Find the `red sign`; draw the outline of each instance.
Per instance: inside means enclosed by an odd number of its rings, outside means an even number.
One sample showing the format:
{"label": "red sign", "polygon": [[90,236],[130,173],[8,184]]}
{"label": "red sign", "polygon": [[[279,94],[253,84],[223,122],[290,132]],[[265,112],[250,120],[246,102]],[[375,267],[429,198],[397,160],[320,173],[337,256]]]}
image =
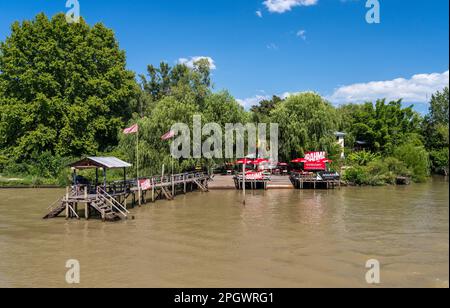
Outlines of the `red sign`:
{"label": "red sign", "polygon": [[326,152],[308,152],[310,153],[306,153],[305,157],[304,170],[307,171],[322,171],[327,169],[326,162],[329,162],[328,161],[326,157]]}
{"label": "red sign", "polygon": [[326,159],[326,152],[308,152],[310,153],[306,153],[305,158],[306,161],[311,162],[316,162],[321,161]]}
{"label": "red sign", "polygon": [[142,191],[150,190],[152,188],[151,183],[152,182],[148,179],[144,179],[146,180],[139,180],[140,187]]}
{"label": "red sign", "polygon": [[263,172],[248,172],[246,175],[246,180],[263,180],[264,178]]}
{"label": "red sign", "polygon": [[323,171],[327,169],[326,164],[325,162],[306,162],[304,166],[304,170],[307,171]]}

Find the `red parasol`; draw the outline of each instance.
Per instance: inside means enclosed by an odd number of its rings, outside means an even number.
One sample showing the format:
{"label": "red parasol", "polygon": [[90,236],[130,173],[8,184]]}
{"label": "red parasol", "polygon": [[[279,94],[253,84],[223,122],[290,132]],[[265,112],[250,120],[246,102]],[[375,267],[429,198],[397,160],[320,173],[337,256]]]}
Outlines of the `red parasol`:
{"label": "red parasol", "polygon": [[307,161],[307,160],[303,158],[300,158],[296,159],[290,162],[295,163],[306,163]]}
{"label": "red parasol", "polygon": [[242,159],[240,160],[239,160],[235,163],[238,164],[242,165],[244,164],[249,165],[253,165],[254,163],[255,162],[249,159]]}

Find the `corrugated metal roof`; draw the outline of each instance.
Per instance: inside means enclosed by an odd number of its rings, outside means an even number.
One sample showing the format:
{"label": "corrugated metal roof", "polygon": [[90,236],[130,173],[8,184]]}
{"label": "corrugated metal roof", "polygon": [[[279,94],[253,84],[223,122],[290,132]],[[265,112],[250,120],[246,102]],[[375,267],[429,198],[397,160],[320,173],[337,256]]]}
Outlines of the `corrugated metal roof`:
{"label": "corrugated metal roof", "polygon": [[108,168],[127,168],[132,167],[132,165],[115,157],[89,157],[87,158],[102,165]]}
{"label": "corrugated metal roof", "polygon": [[71,164],[70,167],[86,169],[89,168],[105,168],[110,169],[123,168],[127,168],[132,167],[132,165],[115,157],[88,157],[78,162]]}

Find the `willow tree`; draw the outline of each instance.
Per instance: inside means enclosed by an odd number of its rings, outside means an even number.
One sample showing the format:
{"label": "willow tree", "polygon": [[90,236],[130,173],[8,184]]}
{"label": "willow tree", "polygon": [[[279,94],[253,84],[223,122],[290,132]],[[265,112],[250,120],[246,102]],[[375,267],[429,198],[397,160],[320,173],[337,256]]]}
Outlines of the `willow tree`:
{"label": "willow tree", "polygon": [[[168,96],[157,102],[150,115],[134,121],[139,124],[139,164],[141,173],[147,175],[160,174],[162,165],[165,164],[170,173],[172,164],[174,165],[174,171],[186,170],[196,165],[194,160],[178,160],[172,159],[170,148],[171,140],[164,141],[160,138],[172,129],[172,125],[179,123],[183,123],[188,125],[192,131],[193,116],[199,112],[198,106],[192,102],[181,102],[172,97]],[[126,135],[120,134],[120,139],[119,150],[123,153],[123,157],[132,162],[136,162],[136,153],[137,149],[136,144],[137,135]]]}
{"label": "willow tree", "polygon": [[58,14],[50,20],[43,14],[38,14],[34,20],[13,23],[10,35],[0,45],[0,106],[1,110],[0,129],[0,150],[16,160],[24,160],[32,158],[44,152],[67,156],[77,156],[97,153],[117,144],[118,131],[130,118],[134,107],[137,88],[133,73],[126,69],[125,53],[121,50],[113,32],[102,24],[97,24],[91,27],[82,18],[79,23],[68,24],[63,14]]}
{"label": "willow tree", "polygon": [[306,151],[322,150],[327,151],[332,157],[338,153],[334,134],[337,128],[337,117],[336,110],[333,106],[318,95],[313,93],[303,93],[297,95],[291,96],[284,101],[278,104],[276,108],[271,113],[271,122],[279,124],[280,132],[280,155],[282,159],[288,160],[303,156]]}

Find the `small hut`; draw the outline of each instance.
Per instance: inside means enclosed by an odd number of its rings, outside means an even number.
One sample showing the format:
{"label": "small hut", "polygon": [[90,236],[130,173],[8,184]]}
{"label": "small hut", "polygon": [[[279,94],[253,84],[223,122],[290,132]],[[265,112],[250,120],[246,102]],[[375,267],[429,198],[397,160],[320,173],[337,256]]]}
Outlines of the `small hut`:
{"label": "small hut", "polygon": [[[115,157],[88,157],[76,162],[69,165],[73,172],[73,185],[88,185],[96,187],[100,186],[99,177],[99,170],[102,170],[103,181],[102,182],[104,189],[106,189],[107,183],[107,170],[116,169],[123,169],[123,178],[124,184],[127,180],[126,170],[132,166],[131,164],[121,160]],[[89,183],[85,183],[83,179],[77,176],[77,171],[82,170],[87,170],[90,169],[96,169],[96,177],[95,184]]]}

